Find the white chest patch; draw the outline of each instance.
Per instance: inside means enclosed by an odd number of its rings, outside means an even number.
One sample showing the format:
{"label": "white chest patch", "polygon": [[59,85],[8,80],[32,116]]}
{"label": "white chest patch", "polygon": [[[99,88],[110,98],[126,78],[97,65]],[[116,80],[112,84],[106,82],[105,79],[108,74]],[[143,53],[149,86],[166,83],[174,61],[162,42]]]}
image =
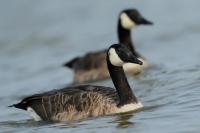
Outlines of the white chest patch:
{"label": "white chest patch", "polygon": [[132,74],[136,74],[140,72],[145,68],[148,67],[148,62],[147,64],[146,60],[144,60],[141,58],[138,59],[141,60],[143,63],[143,65],[140,65],[131,63],[127,63],[123,65],[123,68],[125,72],[130,72]]}
{"label": "white chest patch", "polygon": [[135,22],[134,22],[130,19],[126,13],[122,13],[120,17],[122,26],[126,29],[130,29],[134,27],[135,26],[136,26]]}
{"label": "white chest patch", "polygon": [[117,66],[122,66],[124,63],[120,58],[116,52],[114,48],[111,48],[109,51],[109,59],[112,65]]}
{"label": "white chest patch", "polygon": [[27,110],[30,116],[36,121],[40,121],[41,119],[39,115],[37,115],[37,113],[30,107],[28,107]]}
{"label": "white chest patch", "polygon": [[142,66],[141,66],[137,64],[129,63],[127,63],[123,65],[123,68],[125,72],[130,72],[131,74],[135,74],[141,71]]}
{"label": "white chest patch", "polygon": [[133,104],[133,103],[125,105],[119,108],[118,107],[117,113],[121,113],[126,112],[137,110],[143,107],[142,103],[140,102],[136,103],[138,104]]}

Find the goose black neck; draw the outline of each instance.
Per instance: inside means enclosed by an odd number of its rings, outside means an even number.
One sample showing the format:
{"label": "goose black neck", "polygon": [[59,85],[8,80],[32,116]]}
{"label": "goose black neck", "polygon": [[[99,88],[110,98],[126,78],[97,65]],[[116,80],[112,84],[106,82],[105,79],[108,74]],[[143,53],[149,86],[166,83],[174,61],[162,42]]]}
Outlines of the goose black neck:
{"label": "goose black neck", "polygon": [[137,53],[135,49],[134,45],[131,39],[131,30],[123,28],[121,22],[121,20],[119,20],[118,23],[118,36],[119,42],[124,44],[128,45],[128,46],[135,55],[137,55]]}
{"label": "goose black neck", "polygon": [[131,103],[136,103],[138,102],[136,97],[132,91],[132,89],[131,89],[126,77],[125,73],[122,67],[113,66],[110,62],[108,58],[108,55],[107,57],[107,64],[110,75],[114,85],[116,89],[119,96],[119,101],[120,99],[119,106],[120,106]]}

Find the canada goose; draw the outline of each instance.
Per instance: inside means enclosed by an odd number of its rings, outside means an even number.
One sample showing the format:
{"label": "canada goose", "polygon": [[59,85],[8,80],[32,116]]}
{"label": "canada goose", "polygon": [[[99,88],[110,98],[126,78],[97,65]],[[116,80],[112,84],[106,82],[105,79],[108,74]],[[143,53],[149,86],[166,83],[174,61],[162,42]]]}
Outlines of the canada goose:
{"label": "canada goose", "polygon": [[107,54],[107,64],[110,75],[116,89],[116,90],[112,88],[103,86],[99,86],[85,85],[69,87],[64,88],[59,90],[55,90],[39,94],[33,95],[24,99],[19,103],[11,105],[17,108],[25,110],[31,113],[31,115],[35,120],[54,121],[66,121],[82,119],[86,118],[112,114],[126,112],[136,110],[141,108],[144,106],[138,100],[132,91],[130,87],[125,74],[122,66],[126,63],[133,63],[137,64],[142,65],[142,61],[139,60],[130,50],[126,45],[122,44],[114,44],[108,49]]}
{"label": "canada goose", "polygon": [[[71,60],[64,65],[65,66],[73,70],[74,72],[74,82],[78,82],[78,83],[87,81],[104,79],[109,77],[109,74],[107,69],[106,58],[106,50],[102,50],[102,51],[91,52],[81,57],[77,57]],[[126,9],[128,10],[124,10],[119,14],[118,27],[118,36],[119,42],[124,44],[128,46],[134,54],[136,56],[144,62],[142,66],[135,64],[131,64],[129,63],[124,66],[125,72],[127,72],[131,74],[139,74],[142,69],[147,67],[148,66],[146,61],[135,49],[132,42],[131,37],[131,28],[132,28],[138,25],[151,25],[152,23],[144,18],[136,9]]]}

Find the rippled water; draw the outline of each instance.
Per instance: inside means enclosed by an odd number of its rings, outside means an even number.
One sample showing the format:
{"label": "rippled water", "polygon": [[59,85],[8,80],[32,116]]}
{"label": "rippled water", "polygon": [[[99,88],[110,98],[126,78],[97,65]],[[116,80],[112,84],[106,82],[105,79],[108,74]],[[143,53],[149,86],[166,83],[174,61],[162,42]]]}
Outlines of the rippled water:
{"label": "rippled water", "polygon": [[[75,1],[54,1],[42,0],[38,1],[32,0],[27,1],[23,0],[19,1],[15,1],[1,0],[0,5],[0,84],[1,88],[0,99],[0,132],[6,133],[7,132],[75,132],[122,132],[153,133],[199,133],[200,105],[200,66],[199,62],[200,52],[199,38],[200,28],[199,0],[147,0],[121,0],[99,1],[89,0],[83,1],[79,0]],[[35,122],[28,116],[26,112],[12,108],[8,108],[7,106],[16,102],[26,96],[36,93],[62,87],[72,82],[72,71],[60,67],[64,62],[77,55],[81,55],[88,51],[105,48],[117,41],[116,34],[116,23],[118,14],[122,9],[135,7],[140,10],[142,14],[155,23],[153,27],[139,27],[133,30],[134,41],[138,50],[151,62],[152,68],[146,71],[142,74],[136,77],[129,76],[129,81],[136,94],[143,103],[145,107],[140,111],[85,120],[81,121],[61,123],[57,123]],[[113,86],[111,80],[106,80],[101,82],[91,83],[100,85]]]}

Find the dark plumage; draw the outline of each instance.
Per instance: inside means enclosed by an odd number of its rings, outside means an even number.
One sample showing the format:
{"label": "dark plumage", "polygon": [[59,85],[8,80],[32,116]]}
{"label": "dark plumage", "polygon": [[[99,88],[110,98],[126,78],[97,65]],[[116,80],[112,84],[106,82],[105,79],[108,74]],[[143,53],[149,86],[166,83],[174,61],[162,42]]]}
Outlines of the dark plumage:
{"label": "dark plumage", "polygon": [[[74,82],[82,82],[94,80],[99,80],[104,79],[109,77],[109,73],[107,69],[106,58],[106,50],[100,50],[102,51],[91,52],[86,54],[86,55],[79,57],[77,57],[64,64],[64,66],[69,68],[73,70],[74,72]],[[153,24],[148,20],[144,19],[138,11],[134,9],[128,9],[122,11],[119,16],[118,25],[117,31],[118,35],[119,42],[122,43],[130,48],[134,55],[143,60],[144,63],[142,67],[136,64],[134,64],[131,66],[125,67],[125,71],[132,74],[136,74],[140,73],[142,69],[147,67],[148,66],[143,57],[136,51],[132,41],[131,38],[131,28],[132,28],[137,25],[149,25]],[[121,19],[127,19],[121,16],[125,14],[131,22],[132,20],[132,24],[133,25],[128,28],[123,26],[123,24],[127,24]],[[122,21],[124,22],[122,25]]]}
{"label": "dark plumage", "polygon": [[110,47],[107,53],[107,60],[108,68],[116,90],[110,87],[98,86],[85,85],[79,86],[73,86],[47,92],[30,96],[24,99],[20,102],[16,104],[11,105],[17,108],[33,112],[34,112],[39,116],[32,115],[35,119],[39,118],[46,121],[65,121],[82,119],[90,117],[93,117],[117,113],[125,112],[138,109],[142,107],[142,104],[138,100],[132,91],[129,85],[122,67],[123,64],[128,62],[137,64],[142,65],[142,62],[136,58],[136,56],[127,48],[129,47],[119,44],[115,44]]}
{"label": "dark plumage", "polygon": [[[102,104],[100,103],[104,101],[98,101],[100,100],[104,100],[100,98],[107,97],[110,99],[106,99],[107,104],[109,109],[110,105],[115,104],[118,100],[118,96],[115,90],[111,88],[107,87],[98,86],[82,85],[84,86],[70,87],[64,88],[60,90],[55,90],[39,94],[36,94],[31,96],[24,99],[19,103],[12,106],[25,110],[27,110],[28,106],[32,108],[41,118],[43,120],[55,120],[55,121],[64,119],[65,118],[65,120],[75,120],[79,118],[81,117],[76,113],[80,112],[85,112],[87,110],[89,111],[94,106],[93,103],[94,102],[97,104]],[[61,118],[58,116],[64,112],[70,112],[65,117]],[[101,115],[105,115],[106,113],[107,112],[102,110]],[[83,113],[82,113],[82,116],[87,115]],[[89,116],[92,116],[92,114],[87,114]],[[100,115],[97,112],[96,116]],[[104,110],[110,110],[105,108],[104,108]]]}

